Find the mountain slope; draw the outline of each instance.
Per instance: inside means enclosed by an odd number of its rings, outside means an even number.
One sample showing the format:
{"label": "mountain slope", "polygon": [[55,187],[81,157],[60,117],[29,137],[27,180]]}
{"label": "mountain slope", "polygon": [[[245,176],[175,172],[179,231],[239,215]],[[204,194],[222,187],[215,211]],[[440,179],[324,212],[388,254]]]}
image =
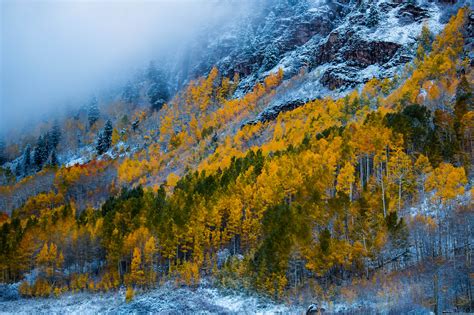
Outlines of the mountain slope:
{"label": "mountain slope", "polygon": [[[216,66],[205,76],[190,82],[171,101],[154,111],[126,102],[112,103],[108,109],[123,108],[133,119],[125,120],[119,113],[98,132],[102,139],[106,137],[107,125],[113,124],[110,149],[104,154],[90,153],[89,162],[69,167],[50,167],[4,189],[15,197],[24,185],[48,176],[43,193],[30,197],[9,216],[2,217],[1,246],[2,281],[9,282],[23,280],[19,289],[24,297],[59,295],[68,290],[111,291],[126,285],[128,299],[157,285],[159,281],[173,280],[177,286],[199,287],[201,277],[210,277],[221,286],[255,291],[276,300],[331,303],[336,300],[361,301],[376,297],[379,310],[472,310],[472,297],[469,290],[474,216],[472,210],[473,115],[471,46],[472,42],[472,13],[467,6],[455,13],[437,37],[426,26],[410,53],[417,55],[396,77],[385,79],[373,77],[358,89],[338,91],[345,97],[326,97],[307,101],[296,98],[303,85],[309,84],[319,65],[311,71],[284,79],[292,71],[282,69],[263,75],[270,69],[260,69],[263,79],[248,90],[244,88],[251,79],[228,78]],[[325,38],[320,37],[324,62],[344,71],[359,71],[375,66],[395,69],[405,48],[385,31],[362,26],[340,47],[349,25],[341,22],[337,28],[329,30]],[[412,5],[382,1],[373,3],[379,14],[398,15],[410,21],[418,16],[441,15],[436,9],[423,11]],[[357,18],[356,3],[340,4],[336,22]],[[262,114],[291,94],[284,112],[274,111],[269,117]],[[94,136],[99,128],[91,121],[86,136]],[[377,36],[378,32],[386,34],[384,42]],[[304,12],[322,13],[306,7]],[[416,22],[416,28],[422,28],[421,20]],[[401,10],[412,10],[416,16]]]}

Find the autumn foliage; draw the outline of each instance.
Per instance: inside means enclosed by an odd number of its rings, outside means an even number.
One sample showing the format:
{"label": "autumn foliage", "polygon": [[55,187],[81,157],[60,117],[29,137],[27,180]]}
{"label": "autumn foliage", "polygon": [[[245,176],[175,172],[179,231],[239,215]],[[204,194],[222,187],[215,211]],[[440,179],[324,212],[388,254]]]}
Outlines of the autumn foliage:
{"label": "autumn foliage", "polygon": [[[177,285],[196,286],[203,276],[212,275],[224,285],[243,286],[261,291],[276,299],[284,297],[289,290],[309,284],[316,293],[320,284],[330,285],[348,279],[367,278],[388,263],[395,270],[395,263],[407,258],[410,241],[428,237],[432,240],[416,250],[419,257],[447,257],[445,245],[449,237],[441,231],[443,208],[454,208],[456,198],[464,194],[472,159],[472,74],[462,59],[463,37],[461,31],[468,13],[462,8],[433,43],[424,38],[416,60],[401,78],[368,81],[364,88],[339,99],[326,98],[311,101],[291,111],[282,113],[273,121],[242,124],[246,118],[252,117],[269,103],[282,83],[283,71],[271,74],[242,97],[232,98],[240,78],[224,78],[215,67],[207,77],[197,79],[152,117],[158,122],[147,138],[153,144],[117,162],[94,161],[85,165],[59,168],[55,173],[53,190],[33,196],[9,218],[1,221],[0,269],[2,282],[18,281],[35,268],[40,274],[34,283],[22,282],[19,290],[23,296],[57,296],[65,291],[109,291],[126,284],[126,300],[131,301],[135,293],[153,287],[163,280],[173,279]],[[104,174],[108,167],[116,167],[117,177],[105,202],[76,211],[75,198],[89,191],[81,183]],[[434,214],[421,214],[406,221],[408,209],[424,198],[426,193]],[[113,143],[120,140],[114,129]],[[351,297],[353,292],[346,290],[343,294]]]}

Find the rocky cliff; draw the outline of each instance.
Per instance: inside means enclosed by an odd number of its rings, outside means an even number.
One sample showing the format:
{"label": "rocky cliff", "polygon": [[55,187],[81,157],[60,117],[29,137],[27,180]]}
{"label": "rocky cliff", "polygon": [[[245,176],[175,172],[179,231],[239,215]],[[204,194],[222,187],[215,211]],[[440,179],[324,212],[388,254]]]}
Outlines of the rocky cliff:
{"label": "rocky cliff", "polygon": [[374,77],[381,78],[391,77],[399,71],[401,66],[412,60],[416,54],[417,39],[424,24],[436,35],[447,21],[447,17],[459,7],[468,4],[466,1],[402,1],[396,0],[360,1],[324,1],[297,0],[266,3],[255,12],[248,15],[240,23],[227,26],[225,30],[210,31],[206,39],[193,46],[194,59],[200,61],[195,63],[188,59],[191,65],[191,77],[207,72],[215,64],[224,75],[232,76],[237,72],[242,79],[237,93],[246,91],[268,74],[280,68],[284,69],[286,80],[298,74],[302,75],[291,88],[286,87],[285,93],[256,118],[260,120],[266,120],[277,115],[279,111],[296,106],[304,101],[327,95],[342,95],[348,90],[358,86]]}

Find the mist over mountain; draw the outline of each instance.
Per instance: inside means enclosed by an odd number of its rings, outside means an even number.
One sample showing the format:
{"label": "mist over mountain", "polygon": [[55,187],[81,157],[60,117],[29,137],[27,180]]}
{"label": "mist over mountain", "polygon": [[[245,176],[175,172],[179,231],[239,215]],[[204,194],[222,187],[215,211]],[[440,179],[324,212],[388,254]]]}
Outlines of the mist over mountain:
{"label": "mist over mountain", "polygon": [[230,23],[248,10],[249,2],[233,3],[229,1],[144,1],[139,3],[107,1],[100,2],[82,1],[8,1],[2,1],[2,53],[1,90],[2,132],[24,125],[27,120],[34,118],[36,123],[46,114],[51,115],[70,107],[76,108],[96,94],[103,94],[107,89],[121,87],[139,71],[144,70],[151,60],[156,60],[162,67],[181,53],[194,54],[187,47],[197,36],[202,36],[209,30]]}

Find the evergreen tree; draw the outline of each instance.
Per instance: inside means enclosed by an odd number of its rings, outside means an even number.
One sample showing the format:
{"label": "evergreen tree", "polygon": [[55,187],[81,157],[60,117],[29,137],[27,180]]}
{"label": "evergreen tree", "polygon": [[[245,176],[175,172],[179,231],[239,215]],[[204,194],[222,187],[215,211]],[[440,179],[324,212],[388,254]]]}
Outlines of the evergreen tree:
{"label": "evergreen tree", "polygon": [[23,155],[22,164],[23,162],[23,173],[26,174],[28,173],[31,166],[31,148],[29,144],[27,144],[24,150]]}
{"label": "evergreen tree", "polygon": [[319,234],[319,243],[321,251],[324,254],[328,254],[330,248],[331,240],[331,235],[330,231],[326,228]]}
{"label": "evergreen tree", "polygon": [[[271,38],[272,33],[275,31],[275,24],[277,20],[275,12],[272,9],[265,19],[265,23],[263,27],[259,32],[261,36],[259,36],[262,40],[264,42],[268,43]],[[272,6],[273,8],[273,3]]]}
{"label": "evergreen tree", "polygon": [[100,155],[106,152],[110,147],[112,142],[112,138],[113,128],[112,123],[109,118],[106,123],[103,129],[99,132],[96,149],[98,154]]}
{"label": "evergreen tree", "polygon": [[251,21],[248,19],[243,23],[245,23],[243,27],[243,35],[241,39],[241,44],[243,48],[244,49],[242,49],[244,53],[250,55],[254,53],[256,49],[255,41],[255,37],[256,37],[253,29]]}
{"label": "evergreen tree", "polygon": [[5,143],[3,139],[0,139],[0,165],[4,164],[7,160],[5,150]]}
{"label": "evergreen tree", "polygon": [[22,164],[21,166],[20,162],[18,162],[15,167],[15,175],[16,177],[20,177],[22,174]]}
{"label": "evergreen tree", "polygon": [[419,40],[421,45],[422,45],[424,50],[426,53],[430,51],[431,49],[432,42],[434,37],[428,26],[426,25],[427,24],[423,25]]}
{"label": "evergreen tree", "polygon": [[[471,86],[467,79],[465,75],[462,75],[456,91],[454,109],[454,127],[458,140],[462,148],[469,152],[469,143],[471,143],[471,139],[472,137],[470,132],[466,132],[470,126],[466,125],[465,116],[466,114],[473,111],[474,109],[472,98],[473,95]],[[466,160],[465,164],[469,164],[469,161]]]}
{"label": "evergreen tree", "polygon": [[130,104],[136,103],[139,98],[139,92],[136,86],[131,83],[133,82],[128,81],[123,91],[122,96],[122,100],[127,103],[132,103]]}
{"label": "evergreen tree", "polygon": [[152,110],[159,111],[162,107],[169,99],[169,93],[167,84],[166,84],[164,75],[162,71],[157,68],[153,62],[151,62],[148,71],[147,76],[150,83],[147,93]]}
{"label": "evergreen tree", "polygon": [[100,116],[100,111],[99,111],[97,99],[94,97],[93,97],[89,105],[88,111],[88,115],[89,127],[91,127],[96,123]]}
{"label": "evergreen tree", "polygon": [[358,4],[359,12],[364,13],[366,13],[367,9],[367,3],[363,0],[361,2],[360,0]]}
{"label": "evergreen tree", "polygon": [[280,53],[278,48],[276,44],[272,43],[267,48],[265,52],[265,57],[263,62],[264,68],[268,70],[274,68],[272,67],[276,66],[279,60],[279,55]]}
{"label": "evergreen tree", "polygon": [[370,9],[366,24],[369,27],[374,27],[378,25],[379,21],[379,14],[377,10],[377,6],[375,5],[376,4],[372,5],[371,9]]}
{"label": "evergreen tree", "polygon": [[57,148],[61,138],[61,130],[57,122],[56,121],[53,127],[49,133],[49,139],[50,147],[53,149]]}
{"label": "evergreen tree", "polygon": [[462,116],[468,112],[474,110],[474,107],[472,101],[472,88],[465,75],[462,76],[456,90],[454,112],[458,120],[461,120]]}
{"label": "evergreen tree", "polygon": [[38,171],[41,170],[42,167],[48,156],[48,145],[44,135],[41,135],[38,139],[34,150],[33,157],[33,161],[35,166]]}
{"label": "evergreen tree", "polygon": [[54,148],[52,152],[51,151],[50,162],[50,166],[55,166],[59,165],[59,162],[57,156],[56,151]]}

